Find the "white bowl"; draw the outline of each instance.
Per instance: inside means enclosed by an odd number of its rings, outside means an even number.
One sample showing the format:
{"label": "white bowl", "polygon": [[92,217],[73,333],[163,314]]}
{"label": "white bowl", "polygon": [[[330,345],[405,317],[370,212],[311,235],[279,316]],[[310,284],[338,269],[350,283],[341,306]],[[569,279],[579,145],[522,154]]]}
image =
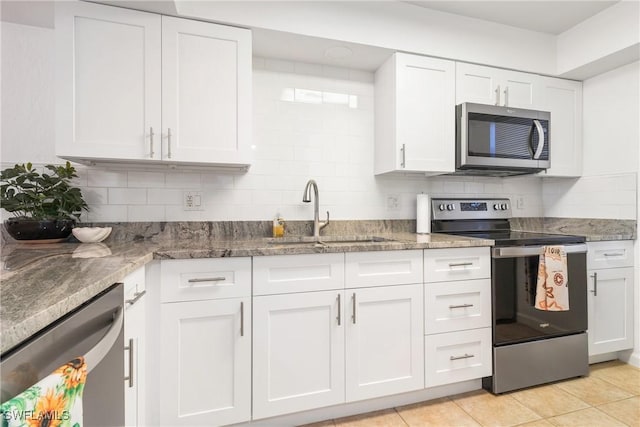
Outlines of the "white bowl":
{"label": "white bowl", "polygon": [[112,227],[77,227],[72,230],[73,235],[81,242],[86,243],[93,243],[100,242],[107,238],[112,231]]}

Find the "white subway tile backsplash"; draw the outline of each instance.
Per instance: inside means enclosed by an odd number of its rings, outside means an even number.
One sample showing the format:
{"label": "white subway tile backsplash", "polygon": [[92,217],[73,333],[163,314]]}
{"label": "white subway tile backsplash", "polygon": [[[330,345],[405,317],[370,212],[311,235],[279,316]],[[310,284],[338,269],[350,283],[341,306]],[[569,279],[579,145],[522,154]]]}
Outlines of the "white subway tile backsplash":
{"label": "white subway tile backsplash", "polygon": [[181,205],[183,201],[183,190],[175,189],[162,189],[152,188],[147,190],[147,201],[149,205]]}
{"label": "white subway tile backsplash", "polygon": [[145,206],[131,205],[127,207],[127,220],[131,222],[164,221],[166,216],[165,213],[165,206]]}
{"label": "white subway tile backsplash", "polygon": [[88,169],[87,172],[88,187],[126,187],[128,182],[126,171],[118,170],[113,171],[101,169]]}
{"label": "white subway tile backsplash", "polygon": [[166,173],[166,188],[174,188],[193,189],[198,189],[201,185],[201,175],[194,173],[188,173],[177,172],[173,173]]}
{"label": "white subway tile backsplash", "polygon": [[147,190],[142,188],[108,188],[108,203],[111,205],[147,205]]}
{"label": "white subway tile backsplash", "polygon": [[127,205],[95,205],[90,207],[90,209],[86,217],[88,222],[124,222],[128,221],[127,210]]}
{"label": "white subway tile backsplash", "polygon": [[154,188],[163,188],[165,185],[165,173],[155,172],[143,172],[129,171],[127,176],[128,182],[128,187],[134,187],[141,188],[139,187]]}

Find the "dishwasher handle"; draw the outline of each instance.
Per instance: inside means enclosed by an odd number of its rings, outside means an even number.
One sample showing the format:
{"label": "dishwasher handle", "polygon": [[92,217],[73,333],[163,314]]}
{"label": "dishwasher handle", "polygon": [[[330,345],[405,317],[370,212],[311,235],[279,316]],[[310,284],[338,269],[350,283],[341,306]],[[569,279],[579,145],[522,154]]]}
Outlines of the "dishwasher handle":
{"label": "dishwasher handle", "polygon": [[99,342],[84,355],[84,358],[87,365],[88,373],[101,362],[116,342],[122,330],[124,319],[124,311],[121,306],[115,313],[115,318],[108,331]]}
{"label": "dishwasher handle", "polygon": [[[513,247],[507,247],[493,248],[492,253],[492,258],[514,258],[534,256],[538,256],[543,254],[545,246],[517,246]],[[563,246],[566,254],[579,253],[587,253],[587,244],[572,244],[570,245],[558,245]]]}

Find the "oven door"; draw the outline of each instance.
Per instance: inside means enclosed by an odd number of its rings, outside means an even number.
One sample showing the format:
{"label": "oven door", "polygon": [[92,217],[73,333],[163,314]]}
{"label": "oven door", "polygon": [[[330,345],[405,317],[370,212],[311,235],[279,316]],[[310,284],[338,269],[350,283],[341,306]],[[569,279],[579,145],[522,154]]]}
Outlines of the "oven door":
{"label": "oven door", "polygon": [[569,294],[569,311],[543,311],[535,308],[535,301],[539,260],[543,250],[542,246],[495,247],[492,252],[492,292],[493,314],[493,343],[497,346],[524,342],[587,331],[587,293],[586,244],[564,245],[567,256],[567,270]]}

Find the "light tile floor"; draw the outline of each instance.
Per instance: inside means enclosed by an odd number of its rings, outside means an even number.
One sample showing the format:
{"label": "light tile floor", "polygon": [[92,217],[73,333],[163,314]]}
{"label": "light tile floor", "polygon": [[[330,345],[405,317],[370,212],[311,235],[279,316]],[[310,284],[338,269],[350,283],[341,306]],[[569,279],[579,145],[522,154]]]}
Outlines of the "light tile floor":
{"label": "light tile floor", "polygon": [[563,381],[496,396],[481,390],[396,408],[312,424],[305,427],[421,427],[436,426],[440,427],[465,426],[516,426],[529,427],[578,426],[582,427],[635,426],[640,427],[640,369],[617,361],[591,365],[589,377]]}

